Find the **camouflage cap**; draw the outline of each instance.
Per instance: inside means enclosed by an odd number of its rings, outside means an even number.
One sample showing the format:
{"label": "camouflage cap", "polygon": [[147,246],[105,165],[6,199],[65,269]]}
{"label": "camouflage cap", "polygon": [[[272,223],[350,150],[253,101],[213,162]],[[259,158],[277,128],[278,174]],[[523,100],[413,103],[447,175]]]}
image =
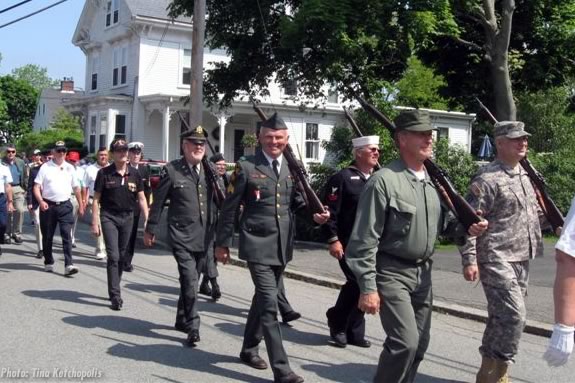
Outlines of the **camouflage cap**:
{"label": "camouflage cap", "polygon": [[269,118],[261,123],[261,127],[270,129],[275,130],[284,130],[288,129],[287,126],[283,120],[278,116],[277,112],[276,112]]}
{"label": "camouflage cap", "polygon": [[206,133],[202,126],[198,125],[197,127],[190,129],[186,131],[181,134],[181,138],[195,142],[200,142],[198,141],[205,142],[206,140]]}
{"label": "camouflage cap", "polygon": [[429,112],[423,110],[415,109],[401,112],[394,120],[394,124],[398,130],[403,130],[421,132],[425,131],[436,130],[437,129],[431,126],[431,121]]}
{"label": "camouflage cap", "polygon": [[530,136],[532,135],[524,130],[524,123],[520,121],[498,121],[494,126],[494,133],[495,137],[504,136],[511,139],[518,138],[526,136]]}

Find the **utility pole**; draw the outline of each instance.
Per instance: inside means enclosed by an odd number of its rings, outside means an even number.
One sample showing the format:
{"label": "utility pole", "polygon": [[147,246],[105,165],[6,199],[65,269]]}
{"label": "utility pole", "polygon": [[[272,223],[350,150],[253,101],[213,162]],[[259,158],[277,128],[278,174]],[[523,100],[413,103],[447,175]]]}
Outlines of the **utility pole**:
{"label": "utility pole", "polygon": [[191,80],[190,91],[190,126],[192,129],[202,124],[203,104],[203,56],[204,50],[205,28],[206,0],[194,0],[194,8],[192,21],[193,25],[192,39],[191,72],[190,76]]}

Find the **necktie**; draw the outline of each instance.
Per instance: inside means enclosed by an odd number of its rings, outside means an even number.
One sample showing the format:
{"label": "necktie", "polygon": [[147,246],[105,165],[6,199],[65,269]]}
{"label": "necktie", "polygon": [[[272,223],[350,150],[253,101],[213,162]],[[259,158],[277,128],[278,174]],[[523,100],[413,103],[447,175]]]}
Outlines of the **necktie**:
{"label": "necktie", "polygon": [[272,162],[273,170],[277,178],[279,178],[279,171],[278,166],[279,168],[279,163],[275,158]]}

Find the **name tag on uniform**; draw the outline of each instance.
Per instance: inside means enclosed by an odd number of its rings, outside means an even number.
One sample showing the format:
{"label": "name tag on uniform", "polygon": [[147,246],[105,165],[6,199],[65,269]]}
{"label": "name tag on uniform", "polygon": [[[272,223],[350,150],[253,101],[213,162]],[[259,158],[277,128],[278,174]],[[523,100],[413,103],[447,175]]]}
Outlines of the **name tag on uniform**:
{"label": "name tag on uniform", "polygon": [[350,179],[353,180],[360,180],[360,177],[358,176],[351,176]]}

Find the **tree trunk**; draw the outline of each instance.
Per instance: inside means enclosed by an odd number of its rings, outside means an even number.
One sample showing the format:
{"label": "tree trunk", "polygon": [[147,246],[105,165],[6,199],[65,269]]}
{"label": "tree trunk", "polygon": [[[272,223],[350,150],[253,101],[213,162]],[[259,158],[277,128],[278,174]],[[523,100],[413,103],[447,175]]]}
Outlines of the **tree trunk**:
{"label": "tree trunk", "polygon": [[506,120],[514,121],[516,118],[516,108],[513,96],[513,92],[509,72],[507,50],[502,54],[495,53],[492,57],[490,72],[493,85],[493,93],[495,104],[495,116],[499,121]]}

